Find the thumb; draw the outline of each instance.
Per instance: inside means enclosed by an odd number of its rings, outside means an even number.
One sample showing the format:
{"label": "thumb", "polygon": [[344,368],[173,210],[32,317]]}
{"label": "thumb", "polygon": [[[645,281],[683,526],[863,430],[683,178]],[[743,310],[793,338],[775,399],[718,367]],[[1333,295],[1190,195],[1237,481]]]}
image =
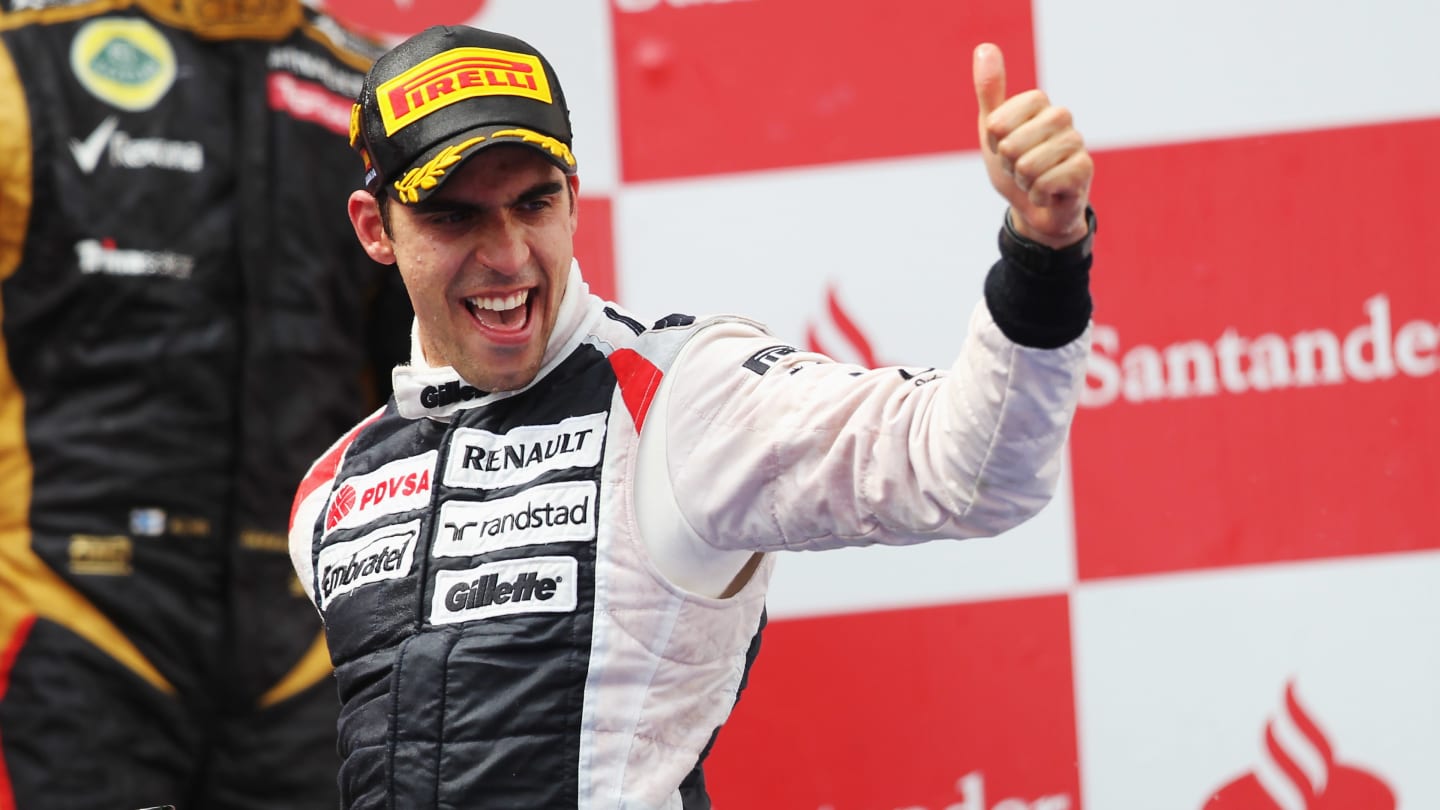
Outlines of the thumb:
{"label": "thumb", "polygon": [[1006,79],[1003,55],[998,46],[991,43],[983,43],[975,48],[973,60],[973,75],[980,116],[983,118],[1005,101]]}

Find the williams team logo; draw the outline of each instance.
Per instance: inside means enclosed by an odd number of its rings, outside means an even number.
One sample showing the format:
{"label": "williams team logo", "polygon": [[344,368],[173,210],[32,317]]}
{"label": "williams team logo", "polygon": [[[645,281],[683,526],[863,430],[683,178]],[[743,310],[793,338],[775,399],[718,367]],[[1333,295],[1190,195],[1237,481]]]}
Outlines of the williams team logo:
{"label": "williams team logo", "polygon": [[1204,806],[1206,810],[1397,810],[1395,793],[1377,777],[1356,767],[1336,762],[1330,740],[1297,700],[1293,682],[1286,685],[1283,713],[1266,725],[1264,733],[1264,752],[1254,772],[1234,780],[1217,791]]}
{"label": "williams team logo", "polygon": [[410,572],[413,566],[416,539],[419,533],[420,520],[416,519],[404,524],[383,527],[354,540],[332,544],[321,549],[317,564],[318,604],[323,609],[328,609],[336,599],[361,587],[382,581],[402,578]]}
{"label": "williams team logo", "polygon": [[436,574],[430,617],[431,624],[449,624],[516,614],[572,612],[578,604],[577,561],[571,557],[557,556],[526,558],[492,563],[465,570],[442,570]]}
{"label": "williams team logo", "polygon": [[597,484],[592,481],[575,481],[540,485],[508,498],[486,501],[446,501],[439,511],[439,529],[433,547],[434,556],[465,556],[541,543],[573,541],[587,542],[596,538]]}
{"label": "williams team logo", "polygon": [[77,33],[71,45],[70,60],[74,75],[91,94],[115,107],[129,111],[149,110],[169,91],[177,75],[177,60],[172,46],[162,33],[150,23],[141,19],[101,18],[86,24]]}

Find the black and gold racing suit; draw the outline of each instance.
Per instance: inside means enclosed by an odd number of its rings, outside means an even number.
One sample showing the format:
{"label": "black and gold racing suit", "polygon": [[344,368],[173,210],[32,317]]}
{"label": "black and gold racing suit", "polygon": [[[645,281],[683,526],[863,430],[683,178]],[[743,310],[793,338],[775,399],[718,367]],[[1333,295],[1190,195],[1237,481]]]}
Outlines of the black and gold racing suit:
{"label": "black and gold racing suit", "polygon": [[291,497],[310,460],[388,393],[389,368],[408,352],[409,307],[397,274],[364,258],[345,215],[346,195],[360,184],[362,168],[347,147],[349,109],[374,48],[295,0],[0,0],[0,453],[0,808],[124,810],[167,803],[188,810],[249,807],[335,808],[335,690],[317,616],[291,571],[285,536]]}

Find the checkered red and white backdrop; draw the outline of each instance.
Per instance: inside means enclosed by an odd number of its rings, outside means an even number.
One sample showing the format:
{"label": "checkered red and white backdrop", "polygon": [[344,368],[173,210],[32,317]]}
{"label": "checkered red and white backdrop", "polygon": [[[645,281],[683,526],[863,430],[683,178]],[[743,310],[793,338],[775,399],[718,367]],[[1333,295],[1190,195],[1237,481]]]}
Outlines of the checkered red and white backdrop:
{"label": "checkered red and white backdrop", "polygon": [[785,557],[778,568],[764,653],[708,772],[719,809],[770,810],[1433,810],[1440,807],[1440,391],[1440,284],[1430,251],[1440,227],[1440,7],[1428,0],[1316,3],[1258,0],[329,0],[332,12],[392,39],[433,22],[466,22],[526,37],[556,63],[573,109],[583,194],[578,254],[593,287],[645,316],[737,310],[767,322],[778,335],[859,362],[949,365],[990,261],[1003,206],[988,185],[976,150],[970,50],[986,39],[1005,49],[1012,92],[1038,85],[1072,109],[1097,158],[1096,348],[1060,494],[1037,518],[1001,538]]}

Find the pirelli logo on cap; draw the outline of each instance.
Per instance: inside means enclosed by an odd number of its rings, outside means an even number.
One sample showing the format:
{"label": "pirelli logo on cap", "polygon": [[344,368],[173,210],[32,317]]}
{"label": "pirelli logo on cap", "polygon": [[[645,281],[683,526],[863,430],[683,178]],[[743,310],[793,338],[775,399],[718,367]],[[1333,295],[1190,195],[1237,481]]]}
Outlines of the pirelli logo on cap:
{"label": "pirelli logo on cap", "polygon": [[387,137],[439,109],[470,98],[499,95],[521,96],[553,104],[551,89],[539,58],[532,55],[485,48],[465,47],[452,49],[427,59],[380,85],[377,90],[377,101]]}

